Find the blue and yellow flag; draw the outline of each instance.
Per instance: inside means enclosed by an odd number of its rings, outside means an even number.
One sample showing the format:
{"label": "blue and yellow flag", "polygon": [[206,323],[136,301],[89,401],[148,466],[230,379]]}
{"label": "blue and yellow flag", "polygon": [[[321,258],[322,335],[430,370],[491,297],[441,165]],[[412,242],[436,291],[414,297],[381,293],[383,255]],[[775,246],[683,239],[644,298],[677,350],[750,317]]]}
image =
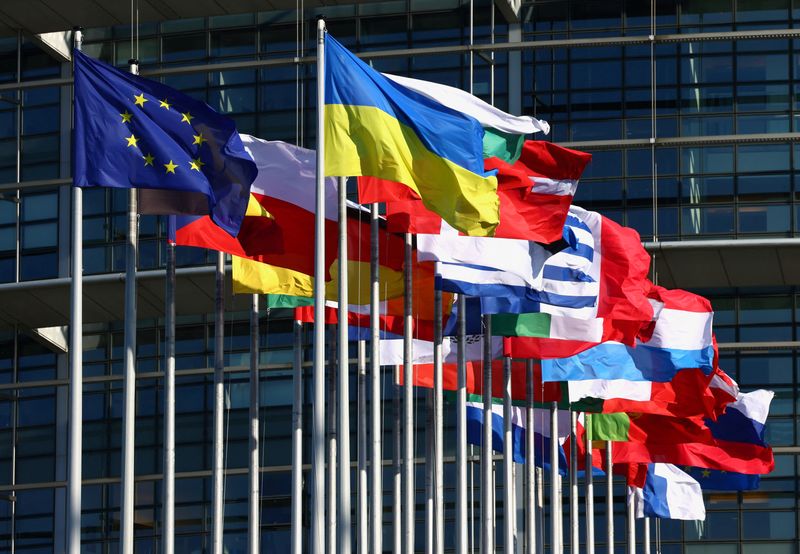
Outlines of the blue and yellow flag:
{"label": "blue and yellow flag", "polygon": [[149,213],[179,213],[209,214],[215,223],[234,237],[238,232],[248,205],[251,184],[257,175],[256,165],[244,148],[233,121],[211,109],[208,105],[162,84],[124,72],[75,51],[75,118],[73,161],[74,185],[82,187],[96,186],[160,190],[159,198],[166,204],[165,211]]}
{"label": "blue and yellow flag", "polygon": [[331,176],[371,176],[404,184],[418,194],[425,206],[439,215],[456,229],[473,236],[490,236],[499,222],[499,203],[496,178],[484,171],[483,152],[483,129],[477,120],[446,107],[387,78],[364,63],[327,34],[325,40],[325,174]]}

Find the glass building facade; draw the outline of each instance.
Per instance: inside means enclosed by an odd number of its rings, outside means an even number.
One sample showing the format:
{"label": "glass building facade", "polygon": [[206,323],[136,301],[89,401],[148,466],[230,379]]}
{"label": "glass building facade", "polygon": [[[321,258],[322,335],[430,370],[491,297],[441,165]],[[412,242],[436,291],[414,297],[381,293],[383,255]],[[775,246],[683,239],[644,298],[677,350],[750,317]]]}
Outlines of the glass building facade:
{"label": "glass building facade", "polygon": [[[315,67],[302,59],[313,54],[315,17],[325,15],[330,32],[353,51],[365,53],[376,69],[461,87],[512,113],[533,115],[552,124],[550,139],[594,154],[574,202],[638,230],[644,241],[686,241],[700,239],[792,238],[800,234],[800,147],[795,143],[800,122],[800,39],[778,33],[800,26],[800,0],[540,0],[522,3],[518,21],[510,22],[490,0],[398,0],[143,23],[132,43],[130,26],[86,28],[84,52],[122,67],[135,55],[143,72],[231,114],[241,132],[314,148]],[[708,517],[704,525],[666,521],[659,525],[664,554],[798,554],[798,508],[800,291],[777,277],[762,288],[697,288],[713,301],[721,366],[747,390],[762,387],[776,391],[766,432],[776,450],[776,469],[755,492],[706,495]],[[70,276],[70,66],[23,32],[0,40],[0,295]],[[46,553],[65,549],[68,356],[19,324],[0,308],[0,552]],[[87,321],[84,329],[83,550],[92,553],[117,551],[120,532],[120,467],[122,412],[122,321]],[[213,315],[179,312],[177,326],[176,551],[208,552],[211,521]],[[288,310],[261,312],[261,550],[281,553],[289,549],[292,322]],[[136,428],[136,552],[160,552],[162,479],[164,321],[158,318],[138,321]],[[225,328],[226,412],[225,547],[230,554],[246,551],[247,483],[249,326],[247,313],[227,313]],[[127,197],[124,191],[93,189],[84,193],[84,262],[87,276],[124,271]],[[153,216],[141,216],[139,269],[164,268],[165,221]],[[390,371],[384,375],[384,459],[392,460],[392,385]],[[454,470],[446,467],[447,550],[453,549]],[[178,248],[179,267],[208,265],[215,255],[200,249]],[[384,477],[384,550],[391,549],[391,482],[388,468]],[[422,549],[424,467],[418,467],[418,548]],[[597,547],[606,540],[602,518],[605,505],[597,495]],[[624,529],[623,482],[618,482],[617,529]],[[417,421],[419,456],[424,456],[425,421]],[[304,360],[311,361],[311,334],[306,330]],[[453,455],[454,433],[446,433],[446,455]],[[446,407],[446,430],[454,430],[453,409]],[[309,378],[304,397],[311,399]]]}

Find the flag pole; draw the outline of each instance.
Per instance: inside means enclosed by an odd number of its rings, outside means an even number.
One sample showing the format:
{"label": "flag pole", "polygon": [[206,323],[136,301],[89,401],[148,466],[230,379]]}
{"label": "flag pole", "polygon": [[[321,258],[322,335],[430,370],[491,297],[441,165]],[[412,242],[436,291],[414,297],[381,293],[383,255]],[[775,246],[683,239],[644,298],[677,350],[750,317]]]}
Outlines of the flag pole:
{"label": "flag pole", "polygon": [[534,360],[528,359],[526,363],[527,402],[526,409],[525,457],[526,483],[526,497],[525,501],[526,525],[525,529],[526,537],[526,554],[533,554],[537,552],[536,543],[536,470],[534,454],[535,442],[534,399]]}
{"label": "flag pole", "polygon": [[481,489],[482,528],[481,537],[482,548],[480,554],[490,554],[494,552],[494,510],[492,436],[493,409],[492,402],[492,344],[491,314],[483,314],[484,323],[483,380],[482,392],[483,396],[483,434],[481,444],[481,462],[482,476],[480,485]]}
{"label": "flag pole", "polygon": [[249,416],[250,420],[249,439],[250,458],[249,463],[249,507],[248,530],[248,549],[250,554],[259,554],[260,548],[260,476],[259,453],[259,396],[260,390],[259,367],[260,350],[259,345],[259,294],[253,294],[250,318],[251,343]]}
{"label": "flag pole", "polygon": [[175,346],[176,312],[175,299],[176,277],[176,256],[174,243],[167,241],[166,249],[165,318],[165,360],[164,393],[164,425],[163,468],[164,475],[163,490],[163,554],[174,554],[175,492]]}
{"label": "flag pole", "polygon": [[320,18],[317,22],[317,100],[316,197],[315,217],[314,302],[314,343],[313,382],[314,400],[312,404],[312,481],[311,546],[310,551],[316,554],[324,552],[325,542],[323,529],[325,520],[325,394],[324,387],[325,361],[325,322],[324,315],[325,293],[324,287],[325,277],[324,250],[325,224],[325,201],[324,154],[325,150],[324,129],[325,70],[324,41],[326,29],[324,19]]}
{"label": "flag pole", "polygon": [[399,554],[403,551],[402,546],[403,534],[402,530],[403,504],[402,488],[403,478],[402,464],[403,460],[403,443],[402,420],[403,416],[401,398],[403,388],[400,384],[400,366],[396,364],[394,368],[393,383],[394,388],[393,401],[393,437],[394,441],[393,458],[392,509],[392,542],[392,554]]}
{"label": "flag pole", "polygon": [[651,522],[649,517],[645,517],[643,521],[643,554],[650,554],[651,550],[651,531],[650,524]]}
{"label": "flag pole", "polygon": [[[121,540],[120,549],[123,554],[133,554],[134,544],[135,445],[136,347],[137,318],[136,293],[138,234],[138,224],[137,189],[131,187],[128,191],[128,227],[126,247],[126,255],[124,341],[123,424],[123,444],[122,459]],[[138,75],[138,60],[129,59],[129,73]]]}
{"label": "flag pole", "polygon": [[558,403],[552,401],[550,411],[550,469],[551,487],[550,491],[551,513],[551,547],[553,554],[561,554],[561,540],[562,539],[560,521],[562,512],[560,504],[559,475],[558,410]]}
{"label": "flag pole", "polygon": [[626,497],[626,509],[627,531],[627,550],[628,554],[636,554],[636,538],[635,515],[633,499],[633,495],[629,494]]}
{"label": "flag pole", "polygon": [[367,389],[366,360],[366,340],[358,340],[357,347],[358,361],[358,411],[357,436],[358,434],[357,463],[358,480],[357,489],[358,498],[357,513],[357,549],[359,553],[366,554],[369,550],[368,501],[367,480],[367,408],[366,393]]}
{"label": "flag pole", "polygon": [[371,466],[370,551],[376,553],[382,553],[383,524],[382,457],[381,392],[380,337],[379,234],[379,203],[373,203],[370,208],[370,230],[371,234],[370,269],[371,290],[370,303],[370,325],[371,331],[370,354],[370,368],[371,402],[370,408],[371,448]]}
{"label": "flag pole", "polygon": [[414,398],[413,379],[413,350],[412,335],[413,331],[412,252],[412,238],[410,233],[405,233],[405,253],[404,276],[405,289],[404,302],[404,362],[403,366],[404,412],[404,428],[405,436],[403,468],[404,472],[404,536],[403,541],[406,554],[414,554],[415,514],[414,459],[414,410],[413,402]]}
{"label": "flag pole", "polygon": [[223,554],[224,512],[224,486],[223,482],[224,456],[224,318],[224,300],[225,256],[224,252],[218,252],[216,266],[215,330],[214,367],[214,411],[213,444],[212,491],[213,502],[212,513],[212,554]]}
{"label": "flag pole", "polygon": [[607,532],[608,554],[614,554],[614,511],[613,488],[613,462],[612,441],[606,441],[606,461],[607,483]]}
{"label": "flag pole", "polygon": [[[536,536],[537,545],[536,546],[538,554],[544,554],[545,526],[544,499],[544,469],[536,467],[536,499],[538,518],[538,528],[540,531]],[[541,456],[544,460],[544,451]]]}
{"label": "flag pole", "polygon": [[[444,509],[443,504],[444,500],[443,447],[444,434],[443,423],[443,369],[442,346],[443,337],[442,322],[442,291],[435,285],[434,294],[434,389],[433,393],[434,409],[434,473],[433,478],[434,516],[433,520],[434,532],[433,550],[435,554],[444,554]],[[438,271],[438,261],[435,267]]]}
{"label": "flag pole", "polygon": [[347,224],[347,177],[339,177],[338,189],[339,237],[338,332],[338,401],[337,405],[338,415],[338,479],[338,554],[350,554],[352,548],[351,525],[350,437],[349,364],[348,287]]}
{"label": "flag pole", "polygon": [[466,422],[466,322],[466,301],[463,295],[459,294],[457,298],[457,372],[457,398],[456,431],[457,437],[456,460],[457,487],[456,492],[456,554],[467,554],[468,546],[468,527],[467,520],[468,516],[467,501],[467,445]]}
{"label": "flag pole", "polygon": [[[81,549],[81,502],[82,480],[82,436],[83,370],[83,269],[82,256],[83,252],[82,189],[76,186],[72,186],[72,209],[71,218],[72,236],[70,326],[70,341],[69,352],[71,377],[69,385],[69,457],[67,491],[68,518],[67,523],[67,553],[72,554],[79,554]],[[73,30],[73,49],[80,52],[82,45],[82,28],[76,26]]]}
{"label": "flag pole", "polygon": [[571,410],[570,459],[570,472],[569,476],[570,490],[570,528],[571,554],[579,554],[580,539],[579,536],[579,501],[578,478],[577,439],[576,437],[578,412]]}
{"label": "flag pole", "polygon": [[434,467],[435,445],[434,389],[423,388],[425,399],[425,463],[424,467],[425,471],[425,554],[434,554],[434,520],[435,514],[434,489],[435,471]]}
{"label": "flag pole", "polygon": [[336,554],[338,545],[337,523],[338,519],[337,476],[337,439],[338,421],[336,408],[338,399],[337,392],[337,352],[336,341],[339,335],[331,328],[329,334],[330,350],[329,365],[327,377],[328,393],[327,403],[328,437],[328,457],[326,490],[327,498],[326,516],[327,520],[327,545],[329,554]]}
{"label": "flag pole", "polygon": [[591,433],[591,426],[590,422],[591,414],[585,413],[586,430],[584,441],[586,450],[585,457],[585,487],[586,523],[586,554],[595,554],[594,517],[595,517],[594,502],[593,467],[593,459]]}
{"label": "flag pole", "polygon": [[302,426],[303,402],[303,345],[302,341],[303,323],[295,319],[293,328],[294,334],[293,394],[292,433],[292,504],[291,527],[291,554],[302,554],[303,521],[302,516],[303,493],[302,456],[303,431]]}
{"label": "flag pole", "polygon": [[511,386],[512,388],[512,359],[505,356],[503,360],[504,374],[504,396],[503,400],[504,430],[503,480],[504,494],[504,552],[516,552],[514,522],[515,504],[513,468],[514,461],[513,456],[513,426]]}

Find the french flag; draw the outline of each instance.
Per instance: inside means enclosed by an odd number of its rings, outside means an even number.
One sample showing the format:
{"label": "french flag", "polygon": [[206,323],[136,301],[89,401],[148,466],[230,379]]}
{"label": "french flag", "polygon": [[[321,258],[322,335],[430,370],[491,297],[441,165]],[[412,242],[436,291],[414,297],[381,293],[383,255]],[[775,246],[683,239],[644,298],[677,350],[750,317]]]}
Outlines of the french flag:
{"label": "french flag", "polygon": [[542,360],[543,381],[575,381],[591,379],[623,379],[631,381],[643,381],[666,382],[671,380],[680,369],[698,368],[707,374],[713,373],[715,352],[712,333],[713,311],[707,299],[682,290],[668,290],[654,285],[649,295],[655,314],[652,323],[641,331],[634,347],[616,342],[608,342],[600,344],[569,358]]}

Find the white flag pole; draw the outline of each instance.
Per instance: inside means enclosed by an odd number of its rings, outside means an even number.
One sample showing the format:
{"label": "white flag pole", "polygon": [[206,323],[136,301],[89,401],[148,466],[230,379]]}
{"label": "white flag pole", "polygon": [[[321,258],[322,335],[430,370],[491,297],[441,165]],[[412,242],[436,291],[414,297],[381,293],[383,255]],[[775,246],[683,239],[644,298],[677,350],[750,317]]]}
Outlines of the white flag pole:
{"label": "white flag pole", "polygon": [[176,312],[175,299],[176,277],[176,260],[175,245],[168,240],[166,248],[165,321],[165,358],[164,381],[164,423],[163,468],[164,475],[163,490],[163,534],[162,541],[164,554],[174,554],[175,492],[175,332],[176,326],[175,322]]}
{"label": "white flag pole", "polygon": [[612,441],[606,441],[606,452],[607,490],[606,489],[607,497],[606,501],[607,505],[607,511],[606,515],[607,521],[607,542],[608,554],[614,554],[614,511],[613,488],[613,462]]}
{"label": "white flag pole", "polygon": [[492,342],[491,315],[484,313],[483,389],[483,431],[481,449],[481,513],[482,521],[481,534],[482,554],[490,554],[494,552],[494,508],[495,504],[494,497],[492,434],[492,421],[493,417],[492,402]]}
{"label": "white flag pole", "polygon": [[224,400],[224,300],[225,256],[224,252],[218,252],[216,267],[215,329],[214,368],[214,404],[212,490],[212,554],[223,554],[224,512],[224,412],[225,407]]}
{"label": "white flag pole", "polygon": [[338,457],[338,548],[339,554],[351,554],[352,545],[351,528],[352,514],[351,510],[350,449],[349,352],[348,295],[347,216],[346,177],[339,177],[338,189],[339,239],[338,332],[338,394],[337,413],[339,434],[338,439],[339,452]]}
{"label": "white flag pole", "polygon": [[433,554],[444,554],[444,500],[443,443],[444,439],[443,414],[443,395],[442,320],[442,291],[435,287],[434,294],[434,386],[433,395],[434,425],[432,430],[434,434],[433,451],[433,496],[434,500],[433,513]]}
{"label": "white flag pole", "polygon": [[636,554],[636,521],[634,508],[633,495],[629,493],[626,497],[626,509],[627,531],[627,550],[628,554]]}
{"label": "white flag pole", "polygon": [[358,439],[357,450],[357,550],[359,554],[367,554],[369,550],[368,494],[367,455],[367,423],[368,419],[366,393],[367,389],[366,358],[366,340],[357,340],[357,365],[358,369],[357,384],[357,435]]}
{"label": "white flag pole", "polygon": [[[72,209],[71,218],[72,236],[70,324],[70,341],[69,352],[70,366],[69,401],[69,456],[67,490],[67,550],[69,554],[81,554],[81,502],[82,480],[82,438],[83,434],[82,419],[83,389],[83,265],[82,260],[83,248],[82,191],[80,187],[72,186]],[[82,28],[76,26],[73,30],[73,49],[80,52],[82,45]]]}
{"label": "white flag pole", "polygon": [[526,554],[533,554],[537,553],[536,531],[536,481],[535,450],[534,391],[534,361],[530,358],[526,363],[526,373],[527,393],[525,446],[526,494],[525,504],[526,516],[526,546],[525,550]]}
{"label": "white flag pole", "polygon": [[251,340],[249,417],[249,507],[248,530],[248,550],[250,554],[259,554],[260,550],[260,476],[259,453],[259,393],[260,389],[259,368],[260,351],[259,346],[259,295],[253,293],[250,317],[250,326]]}
{"label": "white flag pole", "polygon": [[403,462],[404,480],[404,496],[403,500],[404,522],[404,530],[403,545],[405,554],[414,554],[415,516],[414,457],[414,425],[413,350],[412,335],[413,331],[412,254],[412,238],[410,233],[405,233],[405,249],[404,280],[405,284],[404,305],[405,324],[404,329],[404,362],[403,366],[404,414],[404,458]]}
{"label": "white flag pole", "polygon": [[587,413],[585,416],[586,429],[584,441],[586,450],[585,457],[585,486],[586,520],[586,554],[595,554],[594,517],[595,517],[594,502],[593,468],[591,430],[591,425],[590,421],[591,415]]}
{"label": "white flag pole", "polygon": [[295,320],[293,328],[294,332],[293,394],[292,433],[292,503],[291,526],[291,554],[302,554],[303,521],[302,516],[303,493],[302,454],[303,431],[302,427],[303,407],[303,346],[302,339],[303,325],[301,321]]}
{"label": "white flag pole", "polygon": [[456,425],[456,472],[457,476],[456,503],[456,554],[467,554],[468,547],[467,470],[466,398],[466,313],[466,301],[463,295],[459,294],[457,300],[458,324],[457,335],[457,402]]}
{"label": "white flag pole", "polygon": [[325,289],[323,285],[325,281],[325,181],[324,160],[325,144],[324,135],[325,59],[324,42],[326,29],[324,19],[320,18],[317,23],[317,115],[316,126],[317,136],[316,163],[315,252],[314,275],[315,279],[314,296],[314,337],[313,388],[314,400],[312,404],[312,481],[311,540],[310,551],[316,554],[324,552],[325,548],[325,463],[325,392],[324,388],[325,362]]}
{"label": "white flag pole", "polygon": [[570,536],[571,548],[570,550],[572,554],[579,554],[580,539],[579,536],[579,507],[578,474],[577,441],[576,435],[577,431],[577,421],[578,413],[571,410],[570,459],[570,472],[569,476],[570,492]]}
{"label": "white flag pole", "polygon": [[[137,316],[136,294],[138,235],[138,190],[132,187],[128,192],[128,227],[126,247],[126,255],[124,341],[123,423],[123,441],[121,477],[122,496],[121,501],[121,534],[120,551],[124,554],[133,554],[134,543],[135,447],[136,346]],[[138,60],[132,59],[128,61],[130,74],[138,75]]]}
{"label": "white flag pole", "polygon": [[550,412],[550,443],[551,447],[550,452],[550,498],[551,528],[551,551],[555,554],[561,554],[561,528],[560,521],[562,512],[560,503],[561,497],[559,483],[560,477],[559,470],[558,415],[558,402],[552,402]]}
{"label": "white flag pole", "polygon": [[513,468],[514,461],[513,456],[513,430],[512,397],[511,393],[512,383],[512,359],[504,356],[503,360],[504,374],[504,396],[503,400],[504,432],[503,473],[504,503],[504,552],[515,552],[515,534],[514,515],[516,507]]}
{"label": "white flag pole", "polygon": [[371,393],[370,416],[371,449],[370,532],[370,546],[372,553],[383,553],[382,541],[383,537],[382,443],[381,407],[382,408],[381,396],[380,335],[379,242],[379,207],[377,203],[373,203],[370,208],[370,228],[371,232],[370,269],[371,290],[370,303],[370,325],[371,331],[370,354],[370,383]]}

